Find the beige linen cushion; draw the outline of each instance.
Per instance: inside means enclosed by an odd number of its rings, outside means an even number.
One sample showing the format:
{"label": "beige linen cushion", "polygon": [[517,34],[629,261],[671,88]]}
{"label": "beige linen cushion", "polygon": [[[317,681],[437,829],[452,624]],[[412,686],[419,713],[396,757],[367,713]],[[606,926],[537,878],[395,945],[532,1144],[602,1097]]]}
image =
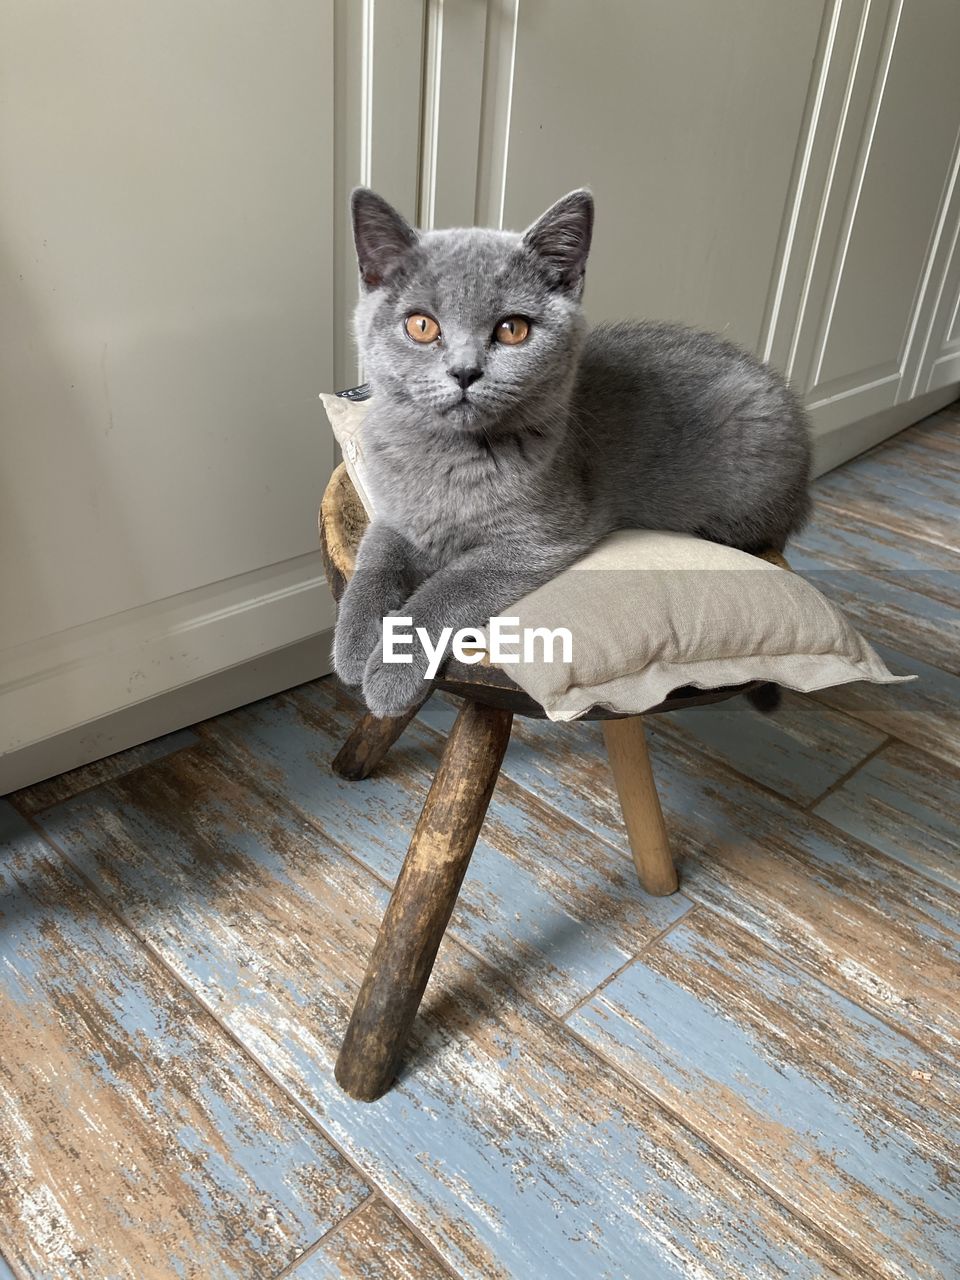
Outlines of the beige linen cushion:
{"label": "beige linen cushion", "polygon": [[320,393],[320,397],[335,438],[340,447],[347,472],[368,515],[372,517],[373,507],[370,499],[363,452],[362,429],[369,401],[352,402],[334,393]]}
{"label": "beige linen cushion", "polygon": [[[554,645],[554,661],[535,660],[497,664],[543,707],[551,720],[573,720],[595,706],[636,715],[661,703],[672,690],[684,686],[708,689],[762,680],[804,692],[859,680],[889,684],[915,678],[895,676],[835,606],[800,576],[740,551],[685,534],[629,529],[611,534],[569,569],[503,612],[518,619],[518,628],[568,628],[572,638],[570,661],[561,661],[560,644]],[[372,514],[364,471],[361,431],[366,405],[324,395],[323,401],[349,473],[368,512]]]}
{"label": "beige linen cushion", "polygon": [[573,720],[594,706],[638,714],[662,702],[672,690],[686,685],[708,690],[762,679],[803,692],[860,680],[891,684],[905,678],[892,675],[869,644],[857,633],[837,607],[800,576],[748,554],[685,534],[630,529],[611,534],[568,570],[512,606],[508,613],[519,618],[519,627],[565,627],[572,633],[571,662],[560,661],[560,645],[554,645],[555,662],[536,660],[503,667],[522,688],[544,706],[551,720]]}

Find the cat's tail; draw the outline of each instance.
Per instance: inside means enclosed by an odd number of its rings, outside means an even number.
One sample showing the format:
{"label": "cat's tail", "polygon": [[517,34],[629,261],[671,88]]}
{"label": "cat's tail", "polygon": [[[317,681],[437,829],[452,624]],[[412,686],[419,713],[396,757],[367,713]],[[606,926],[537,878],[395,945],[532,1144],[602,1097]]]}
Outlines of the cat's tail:
{"label": "cat's tail", "polygon": [[760,685],[755,689],[749,691],[744,695],[749,703],[757,710],[764,714],[772,714],[780,707],[782,700],[782,691],[778,685],[768,682]]}

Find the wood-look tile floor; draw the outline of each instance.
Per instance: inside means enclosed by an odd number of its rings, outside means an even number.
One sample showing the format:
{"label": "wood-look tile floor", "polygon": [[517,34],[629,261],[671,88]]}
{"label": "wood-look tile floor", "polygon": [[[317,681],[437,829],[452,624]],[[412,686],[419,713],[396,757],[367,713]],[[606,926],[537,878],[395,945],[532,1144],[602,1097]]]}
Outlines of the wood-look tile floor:
{"label": "wood-look tile floor", "polygon": [[389,890],[454,712],[434,698],[373,779],[352,786],[332,776],[327,764],[357,715],[356,702],[328,678],[0,800],[0,1280],[274,1280],[495,1278],[550,1280],[960,1276],[960,413],[954,406],[819,481],[815,522],[791,550],[792,563],[847,609],[895,670],[919,673],[917,683],[889,688],[860,685],[786,701],[776,718],[762,719],[740,700],[652,722],[654,764],[683,877],[681,894],[656,901],[638,891],[596,725],[519,723],[398,1086],[377,1105],[352,1103],[334,1085],[333,1062]]}

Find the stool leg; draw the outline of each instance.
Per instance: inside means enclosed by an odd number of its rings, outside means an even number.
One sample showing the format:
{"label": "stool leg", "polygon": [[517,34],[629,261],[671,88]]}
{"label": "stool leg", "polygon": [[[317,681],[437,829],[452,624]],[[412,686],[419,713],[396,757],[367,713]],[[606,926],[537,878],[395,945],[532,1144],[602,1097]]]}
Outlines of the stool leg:
{"label": "stool leg", "polygon": [[416,827],[401,873],[386,911],[336,1065],[336,1079],[347,1093],[362,1101],[374,1101],[386,1091],[394,1078],[493,791],[510,734],[512,712],[466,701],[454,725]]}
{"label": "stool leg", "polygon": [[367,711],[351,733],[332,762],[331,769],[346,780],[355,781],[367,778],[380,763],[410,721],[417,713],[429,696],[429,691],[426,696],[398,717],[378,718]]}
{"label": "stool leg", "polygon": [[672,860],[666,828],[652,772],[642,716],[603,721],[603,727],[606,749],[614,777],[636,869],[643,889],[654,896],[665,896],[676,892],[678,885],[677,873]]}

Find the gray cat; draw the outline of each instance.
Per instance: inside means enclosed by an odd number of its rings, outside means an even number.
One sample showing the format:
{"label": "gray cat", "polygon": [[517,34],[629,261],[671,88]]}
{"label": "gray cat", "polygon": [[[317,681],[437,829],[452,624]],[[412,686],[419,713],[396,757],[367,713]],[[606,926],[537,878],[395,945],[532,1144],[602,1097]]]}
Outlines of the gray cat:
{"label": "gray cat", "polygon": [[354,326],[373,395],[363,431],[375,516],[359,548],[356,570],[341,603],[334,647],[335,670],[346,684],[361,685],[368,707],[378,716],[396,715],[423,696],[427,658],[415,645],[412,664],[385,664],[381,657],[383,615],[409,615],[433,637],[443,627],[477,627],[564,569],[612,530],[638,527],[687,532],[749,551],[782,546],[808,515],[809,431],[801,406],[779,375],[749,354],[716,336],[665,323],[620,323],[587,330],[580,303],[593,223],[593,197],[583,189],[564,196],[523,234],[492,230],[458,229],[418,233],[375,192],[359,188],[352,195],[353,226],[362,282]]}

